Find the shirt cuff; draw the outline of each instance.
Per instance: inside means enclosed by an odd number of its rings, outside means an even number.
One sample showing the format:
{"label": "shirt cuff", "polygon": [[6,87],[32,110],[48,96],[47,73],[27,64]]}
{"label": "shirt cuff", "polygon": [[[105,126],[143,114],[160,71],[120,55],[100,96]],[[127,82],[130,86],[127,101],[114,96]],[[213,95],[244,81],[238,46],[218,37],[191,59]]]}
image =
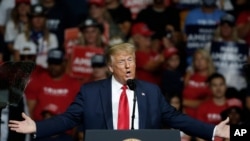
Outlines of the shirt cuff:
{"label": "shirt cuff", "polygon": [[217,125],[216,125],[213,131],[212,141],[214,141],[216,129],[217,129]]}

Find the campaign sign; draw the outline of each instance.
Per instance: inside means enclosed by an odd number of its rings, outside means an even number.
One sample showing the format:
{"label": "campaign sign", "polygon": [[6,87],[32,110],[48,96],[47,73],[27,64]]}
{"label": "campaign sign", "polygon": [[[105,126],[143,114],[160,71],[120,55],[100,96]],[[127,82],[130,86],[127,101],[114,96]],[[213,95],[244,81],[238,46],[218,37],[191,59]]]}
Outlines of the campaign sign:
{"label": "campaign sign", "polygon": [[77,46],[73,48],[73,50],[71,60],[69,68],[70,68],[69,73],[70,71],[71,76],[78,78],[90,77],[93,71],[91,65],[91,57],[95,55],[96,54],[103,54],[103,50],[102,48],[92,47],[81,46]]}
{"label": "campaign sign", "polygon": [[230,141],[249,141],[250,139],[250,126],[248,125],[243,124],[241,125],[230,125]]}
{"label": "campaign sign", "polygon": [[80,32],[78,28],[74,27],[75,28],[69,28],[65,29],[65,33],[64,38],[65,42],[64,40],[64,45],[67,56],[68,55],[72,53],[73,47],[74,46],[77,44],[78,44],[79,40],[78,42],[79,38]]}
{"label": "campaign sign", "polygon": [[203,48],[205,44],[211,41],[213,37],[216,26],[217,25],[187,25],[185,28],[186,33],[187,37],[187,45],[186,50],[187,48],[187,54],[188,56],[192,56],[195,50],[199,48]]}
{"label": "campaign sign", "polygon": [[210,53],[216,68],[219,70],[223,69],[223,70],[243,72],[243,66],[247,63],[248,57],[248,45],[244,43],[228,42],[212,42],[210,50]]}

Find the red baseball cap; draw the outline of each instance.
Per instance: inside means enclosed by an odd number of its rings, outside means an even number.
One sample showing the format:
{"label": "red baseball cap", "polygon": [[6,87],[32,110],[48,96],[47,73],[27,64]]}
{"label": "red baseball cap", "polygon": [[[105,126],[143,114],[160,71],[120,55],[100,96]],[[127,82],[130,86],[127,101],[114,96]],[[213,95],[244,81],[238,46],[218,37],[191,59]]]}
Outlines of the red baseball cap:
{"label": "red baseball cap", "polygon": [[227,103],[229,107],[236,107],[243,108],[243,106],[241,100],[240,100],[236,98],[231,98],[227,100]]}
{"label": "red baseball cap", "polygon": [[89,2],[87,2],[91,5],[95,5],[100,6],[102,7],[105,6],[105,0],[89,0]]}
{"label": "red baseball cap", "polygon": [[176,47],[168,47],[170,48],[165,48],[164,51],[164,57],[167,59],[173,55],[178,53],[178,51]]}
{"label": "red baseball cap", "polygon": [[133,35],[137,34],[145,36],[151,36],[155,33],[152,31],[151,31],[145,23],[139,22],[140,23],[135,23],[132,27],[131,34]]}

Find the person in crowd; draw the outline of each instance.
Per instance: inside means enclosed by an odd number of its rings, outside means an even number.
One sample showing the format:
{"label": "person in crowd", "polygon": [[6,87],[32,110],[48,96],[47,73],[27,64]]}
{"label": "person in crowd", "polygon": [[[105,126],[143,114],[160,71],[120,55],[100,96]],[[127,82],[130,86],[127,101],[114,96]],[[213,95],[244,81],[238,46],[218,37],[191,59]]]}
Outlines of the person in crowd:
{"label": "person in crowd", "polygon": [[87,18],[79,25],[79,29],[81,33],[81,36],[79,38],[79,45],[87,46],[92,47],[105,48],[105,45],[102,38],[102,33],[104,32],[104,28],[102,24],[98,23],[95,19],[91,18]]}
{"label": "person in crowd", "polygon": [[185,19],[184,30],[186,37],[187,42],[186,49],[187,56],[186,61],[189,66],[192,62],[192,55],[195,51],[195,50],[199,48],[203,48],[206,43],[211,41],[215,30],[218,23],[219,23],[220,19],[224,14],[225,16],[225,12],[221,10],[216,7],[216,0],[202,0],[202,3],[200,7],[194,9],[189,12],[188,13]]}
{"label": "person in crowd", "polygon": [[[81,83],[85,83],[92,79],[91,76],[93,72],[93,70],[91,66],[91,57],[97,54],[103,54],[104,50],[105,50],[106,46],[102,39],[103,28],[102,24],[98,23],[95,19],[91,18],[87,18],[86,20],[82,22],[79,26],[81,33],[76,44],[71,46],[71,48],[72,52],[68,52],[67,55],[69,57],[69,61],[67,69],[69,73],[70,72],[71,76],[75,77],[81,81]],[[74,66],[83,66],[82,70],[77,69],[73,69],[76,67]],[[75,73],[77,73],[80,75],[75,75]]]}
{"label": "person in crowd", "polygon": [[[89,83],[82,86],[75,100],[64,113],[43,121],[36,122],[23,113],[22,115],[24,120],[20,121],[14,120],[9,120],[9,125],[10,129],[19,133],[35,133],[36,138],[48,136],[71,128],[82,123],[83,130],[92,129],[101,129],[128,130],[134,127],[134,129],[158,129],[164,123],[173,128],[179,129],[189,134],[210,140],[217,136],[229,138],[229,125],[226,125],[229,119],[226,120],[215,126],[201,122],[177,111],[167,103],[158,86],[148,82],[135,79],[134,82],[137,95],[134,124],[131,125],[132,120],[130,116],[132,113],[133,90],[127,89],[127,80],[135,78],[136,71],[135,48],[132,44],[124,43],[110,47],[106,53],[107,64],[112,76],[106,79]],[[124,106],[118,101],[125,102]]]}
{"label": "person in crowd", "polygon": [[69,20],[67,23],[69,27],[77,27],[82,21],[84,19],[87,17],[89,8],[88,7],[88,0],[70,0],[72,1],[64,0],[57,0],[57,4],[58,3],[63,6],[63,10],[67,11],[67,15],[68,15],[67,19]]}
{"label": "person in crowd", "polygon": [[[212,94],[212,98],[205,102],[200,105],[197,112],[197,119],[215,125],[222,121],[221,112],[222,112],[228,108],[233,106],[234,105],[238,105],[238,103],[232,101],[232,99],[227,99],[226,96],[226,89],[227,91],[226,81],[223,75],[222,75],[218,73],[215,73],[208,77],[207,81]],[[224,139],[218,137],[217,137],[216,136],[215,141],[220,141]],[[196,139],[199,141],[203,141],[203,139],[198,139],[200,138]],[[240,103],[241,104],[240,100],[238,100]]]}
{"label": "person in crowd", "polygon": [[106,64],[105,59],[103,54],[97,54],[93,55],[90,59],[91,59],[91,67],[93,71],[92,72],[90,76],[91,77],[86,78],[88,79],[83,82],[86,83],[99,80],[107,78],[109,76],[109,72]]}
{"label": "person in crowd", "polygon": [[41,120],[42,118],[41,111],[47,106],[57,106],[59,111],[58,114],[64,112],[70,104],[74,99],[76,95],[78,90],[80,89],[80,85],[79,81],[75,79],[70,77],[69,75],[65,73],[66,63],[65,57],[63,51],[62,51],[58,49],[53,49],[48,52],[48,57],[47,61],[49,65],[47,70],[35,77],[32,77],[31,81],[28,84],[25,90],[25,94],[27,97],[27,101],[29,109],[30,115],[37,121]]}
{"label": "person in crowd", "polygon": [[247,5],[248,1],[249,0],[233,0],[235,1],[231,1],[234,8],[233,11],[229,12],[231,14],[235,17],[237,18],[241,12],[247,9],[248,9],[248,3]]}
{"label": "person in crowd", "polygon": [[[221,114],[222,120],[228,117],[230,118],[230,120],[229,124],[235,126],[235,125],[239,125],[243,124],[243,119],[242,108],[238,106],[231,106],[229,107],[225,110],[221,112]],[[223,141],[230,141],[230,139],[224,139]],[[218,141],[222,141],[221,140],[222,139],[218,140]]]}
{"label": "person in crowd", "polygon": [[220,20],[221,16],[222,16],[226,13],[216,7],[216,0],[202,0],[202,2],[201,6],[190,11],[187,16],[186,19],[185,25],[187,26],[188,25],[216,25]]}
{"label": "person in crowd", "polygon": [[106,56],[99,54],[94,55],[91,59],[91,66],[93,69],[92,77],[91,81],[95,81],[104,79],[108,77],[109,75],[108,69],[106,64],[105,57]]}
{"label": "person in crowd", "polygon": [[192,117],[196,118],[196,114],[197,110],[201,103],[202,103],[210,97],[211,97],[211,94],[209,89],[206,83],[207,78],[213,73],[214,73],[214,68],[213,63],[210,56],[208,52],[203,49],[198,49],[194,54],[192,68],[188,69],[184,78],[184,83],[183,96],[183,100],[184,112]]}
{"label": "person in crowd", "polygon": [[[15,2],[15,6],[12,10],[10,19],[7,21],[6,26],[4,37],[4,39],[7,45],[7,47],[11,57],[13,57],[14,51],[13,45],[15,38],[16,40],[17,35],[27,30],[29,22],[29,18],[28,15],[30,11],[30,0],[16,0]],[[9,60],[15,60],[17,59],[13,58]]]}
{"label": "person in crowd", "polygon": [[209,51],[211,56],[217,72],[222,74],[225,78],[227,83],[228,89],[232,91],[234,89],[239,93],[238,96],[235,92],[236,96],[243,98],[242,97],[244,96],[240,96],[242,92],[247,86],[247,82],[243,68],[244,64],[248,63],[249,59],[249,47],[244,40],[243,40],[237,35],[237,31],[235,25],[235,18],[230,14],[225,14],[221,19],[218,28],[215,33],[214,38],[212,41],[207,44],[206,43],[205,49]]}
{"label": "person in crowd", "polygon": [[163,47],[164,48],[168,48],[175,47],[177,48],[180,59],[180,64],[178,68],[181,73],[184,74],[186,70],[186,51],[185,46],[186,48],[186,42],[184,40],[183,34],[179,32],[166,31],[166,35],[162,37],[161,42],[161,43]]}
{"label": "person in crowd", "polygon": [[246,4],[244,5],[248,8],[246,8],[240,12],[237,18],[236,25],[239,36],[240,37],[245,40],[248,44],[249,46],[250,44],[250,11],[249,9],[250,5],[250,1],[247,0]]}
{"label": "person in crowd", "polygon": [[163,94],[167,97],[171,97],[172,95],[177,94],[181,95],[182,94],[183,86],[183,77],[179,70],[178,69],[180,62],[180,58],[178,52],[178,50],[174,47],[169,47],[164,50],[164,54],[165,60],[163,66],[162,80],[161,81]]}
{"label": "person in crowd", "polygon": [[122,33],[119,27],[114,21],[111,16],[108,12],[105,5],[105,0],[89,0],[89,17],[93,18],[94,19],[100,24],[102,24],[104,28],[103,35],[103,42],[107,45],[108,45],[109,39],[113,37],[114,36],[121,36],[122,38]]}
{"label": "person in crowd", "polygon": [[[168,98],[167,98],[171,106],[174,106],[172,107],[176,108],[176,110],[182,112],[183,108],[182,102],[182,98],[180,94],[174,94],[172,95]],[[191,137],[186,134],[185,133],[181,131],[180,133],[181,137],[181,141],[190,141],[191,139]]]}
{"label": "person in crowd", "polygon": [[125,41],[127,41],[129,39],[130,35],[130,31],[132,23],[132,15],[130,9],[126,8],[121,2],[120,0],[105,0],[105,5],[106,7],[108,12],[114,21],[114,23],[118,25],[122,34],[121,38]]}
{"label": "person in crowd", "polygon": [[[162,37],[166,35],[166,31],[170,31],[175,32],[180,30],[180,20],[179,11],[175,8],[170,6],[166,7],[164,4],[164,0],[154,0],[152,5],[150,6],[149,6],[138,13],[136,20],[136,22],[144,22],[154,33],[155,39],[156,39],[160,40]],[[148,16],[153,17],[153,21],[151,18],[147,18],[150,17]]]}
{"label": "person in crowd", "polygon": [[44,7],[44,12],[46,15],[46,26],[50,32],[55,34],[58,40],[59,46],[62,46],[64,42],[64,30],[69,27],[70,24],[69,23],[70,21],[68,17],[70,16],[66,13],[68,12],[62,4],[56,0],[40,0],[40,4]]}
{"label": "person in crowd", "polygon": [[[0,34],[3,35],[4,35],[5,31],[6,24],[9,19],[11,16],[11,12],[12,10],[15,6],[16,2],[19,3],[16,1],[23,1],[23,0],[1,0],[0,3]],[[34,5],[39,3],[39,0],[30,0],[31,5]],[[28,1],[29,0],[25,0],[24,1]]]}
{"label": "person in crowd", "polygon": [[137,72],[136,77],[139,79],[145,80],[156,84],[160,84],[160,77],[161,65],[163,64],[164,60],[164,59],[163,55],[157,52],[153,51],[152,47],[151,36],[153,35],[153,31],[151,31],[145,23],[135,23],[132,27],[132,32],[131,30],[132,38],[137,49],[136,52],[136,62],[137,68],[136,66]]}
{"label": "person in crowd", "polygon": [[49,32],[47,28],[46,27],[46,19],[43,7],[40,5],[35,5],[31,7],[30,20],[30,26],[27,31],[18,35],[14,42],[14,48],[15,52],[14,55],[15,61],[19,61],[20,60],[19,55],[19,48],[20,48],[26,44],[34,44],[37,48],[38,52],[37,53],[36,60],[36,64],[42,66],[43,68],[47,68],[47,61],[46,63],[47,58],[47,54],[48,50],[59,47],[58,46],[58,41],[54,33]]}
{"label": "person in crowd", "polygon": [[175,109],[182,112],[183,105],[182,104],[182,99],[180,95],[178,94],[173,94],[169,99],[170,106],[171,105],[175,108],[177,108]]}
{"label": "person in crowd", "polygon": [[197,112],[197,119],[201,120],[202,121],[216,125],[217,124],[222,121],[221,120],[220,113],[228,107],[226,96],[226,91],[227,87],[226,85],[226,81],[223,75],[216,73],[215,73],[208,77],[207,81],[212,94],[212,98],[205,102],[200,105]]}
{"label": "person in crowd", "polygon": [[228,117],[230,118],[229,123],[231,125],[239,125],[243,123],[243,120],[242,107],[236,106],[230,106],[230,107],[221,112],[221,116],[223,120],[224,119]]}

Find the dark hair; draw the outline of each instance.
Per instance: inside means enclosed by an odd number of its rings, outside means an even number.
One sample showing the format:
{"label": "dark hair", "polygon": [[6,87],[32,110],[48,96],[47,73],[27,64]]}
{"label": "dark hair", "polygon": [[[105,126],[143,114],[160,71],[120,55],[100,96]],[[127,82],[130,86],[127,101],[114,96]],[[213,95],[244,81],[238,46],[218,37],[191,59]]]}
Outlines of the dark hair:
{"label": "dark hair", "polygon": [[214,73],[212,74],[208,77],[206,82],[209,84],[211,83],[211,81],[217,78],[221,78],[224,82],[226,82],[225,77],[219,73]]}
{"label": "dark hair", "polygon": [[172,94],[168,96],[165,96],[166,100],[169,102],[170,105],[172,99],[175,97],[177,97],[180,101],[180,109],[177,109],[177,110],[182,112],[183,108],[183,103],[182,105],[183,101],[182,95],[175,93],[176,94]]}
{"label": "dark hair", "polygon": [[231,106],[233,107],[228,107],[228,108],[224,110],[220,113],[222,120],[225,120],[234,109],[240,116],[240,120],[242,120],[243,112],[241,108],[236,106]]}

